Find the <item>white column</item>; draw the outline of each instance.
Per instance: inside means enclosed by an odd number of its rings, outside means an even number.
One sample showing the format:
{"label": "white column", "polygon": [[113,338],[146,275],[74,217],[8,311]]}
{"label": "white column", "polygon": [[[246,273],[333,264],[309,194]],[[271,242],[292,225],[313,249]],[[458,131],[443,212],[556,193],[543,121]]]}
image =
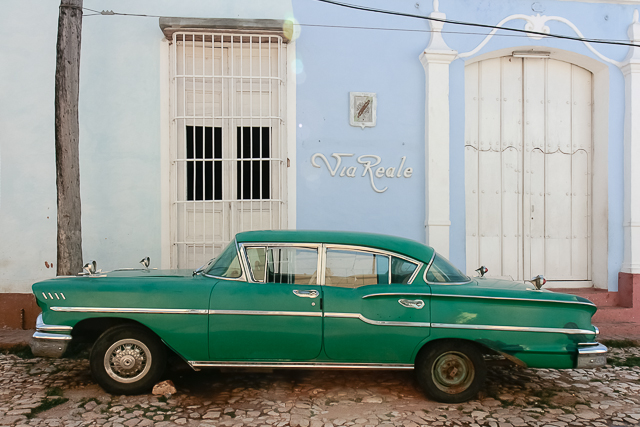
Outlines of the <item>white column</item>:
{"label": "white column", "polygon": [[[444,256],[449,258],[450,204],[449,155],[449,64],[456,58],[457,52],[449,48],[442,37],[441,31],[444,23],[436,21],[429,21],[432,33],[429,44],[419,58],[425,70],[426,78],[425,139],[426,217],[425,222],[426,242]],[[444,19],[446,15],[438,11],[438,1],[434,0],[434,11],[429,16],[433,18]]]}
{"label": "white column", "polygon": [[[624,234],[624,259],[621,271],[625,273],[640,274],[640,47],[631,47],[628,55],[621,68],[625,79],[625,107],[624,150],[624,220],[623,224]],[[628,34],[632,43],[640,45],[640,24],[638,20],[638,11],[634,10],[633,22],[629,27]]]}

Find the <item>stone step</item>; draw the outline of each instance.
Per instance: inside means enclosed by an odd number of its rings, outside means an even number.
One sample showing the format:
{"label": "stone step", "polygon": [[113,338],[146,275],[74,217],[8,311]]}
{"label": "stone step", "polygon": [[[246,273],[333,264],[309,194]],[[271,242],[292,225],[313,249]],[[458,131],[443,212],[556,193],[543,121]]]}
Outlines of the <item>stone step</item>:
{"label": "stone step", "polygon": [[597,311],[592,318],[592,322],[597,325],[598,322],[640,322],[640,308],[612,307],[608,307],[599,307]]}
{"label": "stone step", "polygon": [[611,292],[607,290],[595,288],[554,288],[550,291],[565,293],[580,296],[588,299],[594,303],[598,308],[611,307],[615,307],[619,305],[618,296],[618,292]]}

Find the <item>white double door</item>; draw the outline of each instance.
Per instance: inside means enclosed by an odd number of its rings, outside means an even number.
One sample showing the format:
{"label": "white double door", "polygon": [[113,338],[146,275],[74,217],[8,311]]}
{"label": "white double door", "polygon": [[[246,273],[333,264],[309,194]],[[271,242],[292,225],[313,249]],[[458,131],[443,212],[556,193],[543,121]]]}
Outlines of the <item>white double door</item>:
{"label": "white double door", "polygon": [[570,63],[548,59],[503,57],[478,62],[467,66],[465,72],[466,109],[465,150],[466,234],[467,269],[470,274],[482,264],[489,268],[489,276],[508,276],[520,280],[541,274],[559,286],[587,285],[591,279],[591,243],[592,73]]}

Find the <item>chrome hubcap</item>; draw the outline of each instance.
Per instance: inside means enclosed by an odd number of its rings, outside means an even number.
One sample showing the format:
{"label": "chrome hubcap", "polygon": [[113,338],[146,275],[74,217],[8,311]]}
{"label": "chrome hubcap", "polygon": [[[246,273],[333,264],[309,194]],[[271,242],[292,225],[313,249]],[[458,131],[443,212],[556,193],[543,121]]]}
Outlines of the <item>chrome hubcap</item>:
{"label": "chrome hubcap", "polygon": [[124,339],[118,341],[111,345],[105,354],[104,365],[106,371],[110,377],[119,382],[124,383],[130,383],[138,380],[146,375],[151,366],[151,354],[147,346],[139,340],[131,339]]}
{"label": "chrome hubcap", "polygon": [[469,358],[465,354],[458,352],[447,352],[439,356],[435,361],[432,368],[432,376],[434,383],[440,390],[450,394],[455,394],[460,393],[467,389],[473,381],[475,375],[473,365]]}

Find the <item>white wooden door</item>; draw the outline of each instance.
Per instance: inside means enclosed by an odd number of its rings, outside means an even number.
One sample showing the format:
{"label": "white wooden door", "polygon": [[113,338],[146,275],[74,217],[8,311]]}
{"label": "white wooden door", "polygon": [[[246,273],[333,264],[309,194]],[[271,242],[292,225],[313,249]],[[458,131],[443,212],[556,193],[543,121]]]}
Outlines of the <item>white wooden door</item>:
{"label": "white wooden door", "polygon": [[582,282],[590,280],[591,157],[592,75],[587,70],[565,62],[549,59],[503,57],[470,64],[465,70],[466,100],[466,127],[465,134],[467,268],[469,275],[482,264],[489,268],[488,275],[527,279],[542,273],[548,280],[560,282]]}

